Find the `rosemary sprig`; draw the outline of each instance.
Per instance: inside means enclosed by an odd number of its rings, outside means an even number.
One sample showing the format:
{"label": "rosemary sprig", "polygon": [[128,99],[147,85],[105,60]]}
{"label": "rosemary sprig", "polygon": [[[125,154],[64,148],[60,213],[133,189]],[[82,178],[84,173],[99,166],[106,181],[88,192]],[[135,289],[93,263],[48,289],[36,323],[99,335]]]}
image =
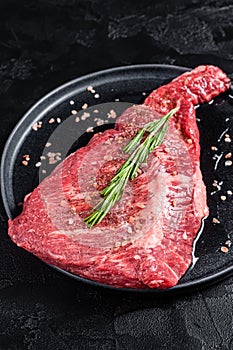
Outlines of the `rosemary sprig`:
{"label": "rosemary sprig", "polygon": [[[149,153],[150,153],[163,142],[168,126],[169,119],[179,108],[174,108],[166,115],[158,120],[147,123],[126,146],[123,151],[130,154],[128,159],[118,170],[116,174],[109,183],[100,193],[104,197],[92,209],[88,217],[84,218],[84,222],[90,227],[100,223],[117,201],[118,201],[122,198],[127,182],[134,179],[137,176],[139,167],[147,161]],[[148,134],[142,143],[142,139],[146,133]]]}

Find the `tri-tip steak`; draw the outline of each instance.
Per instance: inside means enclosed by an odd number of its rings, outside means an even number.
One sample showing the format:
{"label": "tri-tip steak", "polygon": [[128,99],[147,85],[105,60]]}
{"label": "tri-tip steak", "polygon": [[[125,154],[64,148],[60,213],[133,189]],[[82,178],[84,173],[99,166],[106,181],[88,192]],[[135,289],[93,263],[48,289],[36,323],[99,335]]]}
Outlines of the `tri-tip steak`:
{"label": "tri-tip steak", "polygon": [[[140,288],[166,288],[176,285],[191,263],[193,242],[201,223],[201,219],[208,214],[205,185],[202,180],[199,160],[200,154],[199,133],[196,121],[195,105],[206,102],[230,88],[230,80],[220,68],[213,66],[201,66],[183,74],[168,84],[160,87],[152,92],[146,99],[143,105],[134,106],[128,109],[117,119],[115,128],[93,136],[89,144],[69,156],[30,194],[25,197],[22,213],[13,220],[9,220],[9,235],[17,245],[31,252],[46,262],[88,279],[117,287]],[[137,177],[127,184],[122,200],[117,203],[101,223],[89,229],[83,220],[100,198],[99,191],[106,186],[127,157],[122,149],[145,123],[159,118],[175,107],[180,108],[172,117],[163,144],[149,155],[148,162],[141,167]]]}

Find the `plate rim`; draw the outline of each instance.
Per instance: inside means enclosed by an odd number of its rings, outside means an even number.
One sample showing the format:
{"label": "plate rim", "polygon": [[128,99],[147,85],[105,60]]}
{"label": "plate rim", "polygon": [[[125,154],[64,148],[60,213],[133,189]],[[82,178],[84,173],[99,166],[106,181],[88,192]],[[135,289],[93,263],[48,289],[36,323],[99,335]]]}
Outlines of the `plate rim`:
{"label": "plate rim", "polygon": [[[94,79],[103,76],[111,74],[119,74],[126,71],[147,69],[148,70],[153,69],[176,70],[182,72],[190,70],[190,68],[177,65],[161,64],[136,64],[134,65],[119,66],[102,70],[87,74],[71,80],[60,85],[43,96],[28,109],[18,121],[8,137],[3,150],[1,160],[0,173],[1,181],[0,181],[3,204],[8,218],[12,219],[11,211],[8,205],[8,198],[4,180],[6,175],[5,167],[7,160],[7,154],[14,138],[20,130],[22,126],[29,117],[32,116],[37,109],[42,109],[44,114],[44,104],[49,105],[49,109],[65,100],[70,96],[72,96],[72,91],[68,91],[75,84],[82,83],[86,80]],[[221,280],[227,277],[233,273],[233,265],[227,267],[217,272],[180,284],[174,286],[166,289],[148,288],[143,289],[135,288],[120,288],[110,285],[94,281],[74,274],[66,270],[64,270],[56,266],[45,262],[37,257],[40,260],[47,265],[63,274],[76,280],[82,282],[95,286],[100,287],[119,292],[144,293],[168,294],[199,289],[199,288],[216,283]],[[23,138],[27,135],[26,130],[24,135],[20,136]],[[38,113],[38,117],[36,119],[40,120],[40,113]],[[52,99],[52,103],[45,102]],[[66,89],[68,90],[64,95]]]}

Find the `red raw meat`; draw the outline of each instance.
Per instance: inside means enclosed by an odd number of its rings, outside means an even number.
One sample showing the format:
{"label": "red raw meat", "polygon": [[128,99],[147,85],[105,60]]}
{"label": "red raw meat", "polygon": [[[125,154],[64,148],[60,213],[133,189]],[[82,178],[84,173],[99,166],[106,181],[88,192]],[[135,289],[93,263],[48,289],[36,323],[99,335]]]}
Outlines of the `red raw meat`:
{"label": "red raw meat", "polygon": [[[89,279],[118,287],[143,288],[166,288],[176,285],[191,263],[192,255],[192,245],[202,219],[209,212],[206,203],[206,193],[199,166],[200,147],[198,129],[196,123],[194,105],[208,101],[230,87],[230,80],[218,67],[208,66],[200,66],[152,92],[143,105],[130,108],[118,118],[115,129],[108,130],[101,134],[96,134],[87,145],[65,159],[30,195],[26,196],[22,214],[9,223],[9,234],[14,242],[49,263]],[[176,106],[180,107],[179,111],[171,118],[166,136],[162,145],[151,154],[141,172],[134,180],[128,183],[123,198],[115,206],[99,225],[89,230],[83,220],[100,197],[98,192],[106,186],[127,157],[122,151],[123,147],[144,124],[160,117]]]}

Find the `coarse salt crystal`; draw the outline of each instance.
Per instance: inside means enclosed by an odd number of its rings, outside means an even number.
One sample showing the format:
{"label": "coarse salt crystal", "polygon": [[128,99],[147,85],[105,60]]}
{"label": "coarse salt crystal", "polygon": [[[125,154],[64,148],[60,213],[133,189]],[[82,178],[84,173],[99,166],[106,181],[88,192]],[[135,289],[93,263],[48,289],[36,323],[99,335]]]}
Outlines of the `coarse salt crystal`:
{"label": "coarse salt crystal", "polygon": [[23,157],[22,158],[27,161],[31,160],[30,159],[30,156],[28,155],[23,155]]}
{"label": "coarse salt crystal", "polygon": [[53,152],[48,152],[47,155],[49,157],[54,157],[55,155],[55,153]]}
{"label": "coarse salt crystal", "polygon": [[69,103],[71,104],[69,105],[74,105],[75,102],[72,100],[71,99]]}
{"label": "coarse salt crystal", "polygon": [[132,233],[133,232],[132,227],[128,227],[127,231],[128,233]]}
{"label": "coarse salt crystal", "polygon": [[71,217],[68,222],[69,225],[71,225],[75,222],[74,221]]}
{"label": "coarse salt crystal", "polygon": [[82,106],[82,109],[86,109],[88,106],[87,102],[86,104],[85,102]]}
{"label": "coarse salt crystal", "polygon": [[227,199],[226,196],[223,195],[220,197],[222,201],[225,201]]}
{"label": "coarse salt crystal", "polygon": [[34,124],[30,127],[35,131],[39,130],[38,129],[37,122],[36,124]]}
{"label": "coarse salt crystal", "polygon": [[106,155],[102,158],[107,161],[112,160],[112,156],[108,155]]}
{"label": "coarse salt crystal", "polygon": [[86,118],[90,117],[90,113],[84,112],[82,116],[81,115],[81,120],[85,120]]}
{"label": "coarse salt crystal", "polygon": [[219,224],[220,222],[218,219],[214,218],[212,220],[213,223]]}
{"label": "coarse salt crystal", "polygon": [[228,190],[227,193],[228,195],[232,195],[232,191],[230,190]]}
{"label": "coarse salt crystal", "polygon": [[223,246],[222,245],[221,250],[223,253],[228,253],[229,249],[227,247]]}
{"label": "coarse salt crystal", "polygon": [[70,208],[72,213],[75,214],[76,212],[76,207],[75,206],[71,206],[71,208]]}
{"label": "coarse salt crystal", "polygon": [[71,114],[74,115],[78,113],[77,110],[71,110]]}
{"label": "coarse salt crystal", "polygon": [[100,126],[104,124],[104,120],[100,120],[99,121],[98,120],[96,124],[98,125],[96,126]]}
{"label": "coarse salt crystal", "polygon": [[99,97],[100,99],[100,96],[97,92],[94,96],[94,98],[98,99]]}
{"label": "coarse salt crystal", "polygon": [[89,133],[94,131],[93,128],[94,127],[89,127],[86,129],[86,133],[87,131]]}
{"label": "coarse salt crystal", "polygon": [[227,159],[231,158],[232,154],[231,152],[230,152],[226,154],[225,157]]}
{"label": "coarse salt crystal", "polygon": [[232,165],[232,161],[229,160],[225,162],[225,166],[231,166]]}
{"label": "coarse salt crystal", "polygon": [[37,162],[35,165],[35,167],[40,167],[41,166],[41,162]]}
{"label": "coarse salt crystal", "polygon": [[61,118],[57,118],[57,123],[61,123]]}
{"label": "coarse salt crystal", "polygon": [[48,122],[50,124],[54,123],[55,121],[55,119],[54,118],[50,118]]}
{"label": "coarse salt crystal", "polygon": [[111,111],[107,114],[108,116],[108,118],[113,118],[114,120],[117,116],[116,112],[112,109],[113,110],[109,110]]}
{"label": "coarse salt crystal", "polygon": [[135,260],[139,260],[140,258],[140,256],[136,254],[134,257]]}
{"label": "coarse salt crystal", "polygon": [[45,146],[46,147],[50,147],[52,144],[49,142],[47,142]]}
{"label": "coarse salt crystal", "polygon": [[137,207],[142,209],[146,207],[147,206],[143,203],[137,203],[136,205]]}

